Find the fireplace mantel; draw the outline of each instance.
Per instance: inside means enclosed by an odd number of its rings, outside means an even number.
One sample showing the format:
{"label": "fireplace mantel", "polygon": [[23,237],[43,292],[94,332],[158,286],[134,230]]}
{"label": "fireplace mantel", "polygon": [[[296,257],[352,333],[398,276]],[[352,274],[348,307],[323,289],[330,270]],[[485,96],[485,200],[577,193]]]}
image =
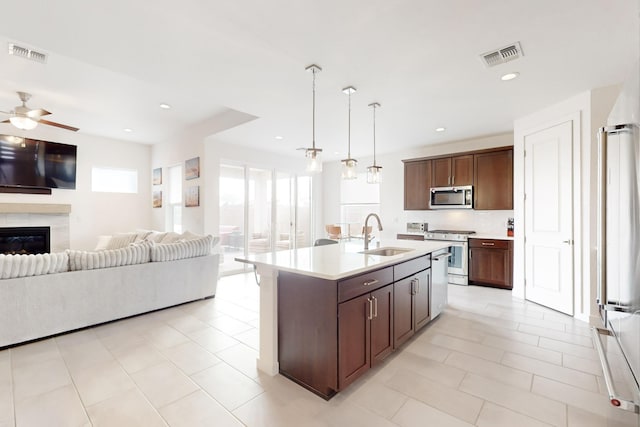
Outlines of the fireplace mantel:
{"label": "fireplace mantel", "polygon": [[33,214],[69,214],[71,211],[71,204],[55,204],[33,203],[0,203],[0,214],[10,214],[14,213]]}

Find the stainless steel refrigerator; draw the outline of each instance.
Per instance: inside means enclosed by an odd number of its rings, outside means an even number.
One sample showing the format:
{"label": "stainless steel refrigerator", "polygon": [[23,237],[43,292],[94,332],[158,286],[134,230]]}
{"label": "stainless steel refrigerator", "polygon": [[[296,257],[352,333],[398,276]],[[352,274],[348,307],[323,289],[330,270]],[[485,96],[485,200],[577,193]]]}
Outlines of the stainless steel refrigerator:
{"label": "stainless steel refrigerator", "polygon": [[[593,328],[594,342],[599,354],[611,404],[625,410],[638,414],[640,407],[640,209],[640,77],[637,65],[631,79],[627,82],[610,115],[607,126],[600,129],[598,152],[598,245],[597,249],[598,287],[597,302],[603,322],[602,328]],[[640,426],[640,415],[636,415],[633,422]]]}

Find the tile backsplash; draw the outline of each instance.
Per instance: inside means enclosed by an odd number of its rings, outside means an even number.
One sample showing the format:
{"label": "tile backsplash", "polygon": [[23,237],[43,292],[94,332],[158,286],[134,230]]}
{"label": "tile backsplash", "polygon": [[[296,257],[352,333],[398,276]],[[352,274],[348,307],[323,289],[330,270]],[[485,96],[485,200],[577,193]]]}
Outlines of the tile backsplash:
{"label": "tile backsplash", "polygon": [[[394,224],[395,228],[394,233],[405,232],[406,222],[427,222],[429,225],[429,230],[442,229],[472,230],[479,234],[484,234],[500,236],[507,236],[508,219],[514,217],[513,210],[495,211],[485,211],[456,209],[458,210],[420,211],[404,211],[404,219],[399,219]],[[517,224],[515,231],[517,233]]]}

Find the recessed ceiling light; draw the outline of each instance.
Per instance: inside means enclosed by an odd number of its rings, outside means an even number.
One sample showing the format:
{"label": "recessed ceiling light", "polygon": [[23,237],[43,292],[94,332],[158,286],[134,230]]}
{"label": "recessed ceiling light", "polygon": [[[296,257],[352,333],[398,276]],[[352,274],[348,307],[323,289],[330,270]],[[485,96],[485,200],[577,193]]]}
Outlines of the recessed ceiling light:
{"label": "recessed ceiling light", "polygon": [[501,80],[503,81],[507,81],[512,80],[518,77],[520,73],[516,72],[511,72],[513,73],[508,73],[501,76]]}
{"label": "recessed ceiling light", "polygon": [[283,140],[284,138],[285,137],[279,135],[274,137],[276,140]]}
{"label": "recessed ceiling light", "polygon": [[439,127],[434,130],[437,132],[443,132],[447,129],[444,127]]}
{"label": "recessed ceiling light", "polygon": [[129,133],[133,132],[134,131],[130,128],[124,128],[123,131]]}
{"label": "recessed ceiling light", "polygon": [[171,105],[170,105],[166,103],[160,103],[159,106],[161,109],[171,109]]}

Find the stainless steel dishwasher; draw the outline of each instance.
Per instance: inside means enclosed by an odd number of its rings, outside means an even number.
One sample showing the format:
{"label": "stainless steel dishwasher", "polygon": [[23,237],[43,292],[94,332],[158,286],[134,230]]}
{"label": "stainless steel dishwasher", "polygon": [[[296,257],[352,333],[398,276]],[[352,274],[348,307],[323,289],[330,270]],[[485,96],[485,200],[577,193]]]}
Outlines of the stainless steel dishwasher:
{"label": "stainless steel dishwasher", "polygon": [[431,314],[431,319],[433,319],[439,315],[448,303],[448,259],[451,255],[447,248],[432,253],[432,267],[431,290],[431,300],[430,304]]}

